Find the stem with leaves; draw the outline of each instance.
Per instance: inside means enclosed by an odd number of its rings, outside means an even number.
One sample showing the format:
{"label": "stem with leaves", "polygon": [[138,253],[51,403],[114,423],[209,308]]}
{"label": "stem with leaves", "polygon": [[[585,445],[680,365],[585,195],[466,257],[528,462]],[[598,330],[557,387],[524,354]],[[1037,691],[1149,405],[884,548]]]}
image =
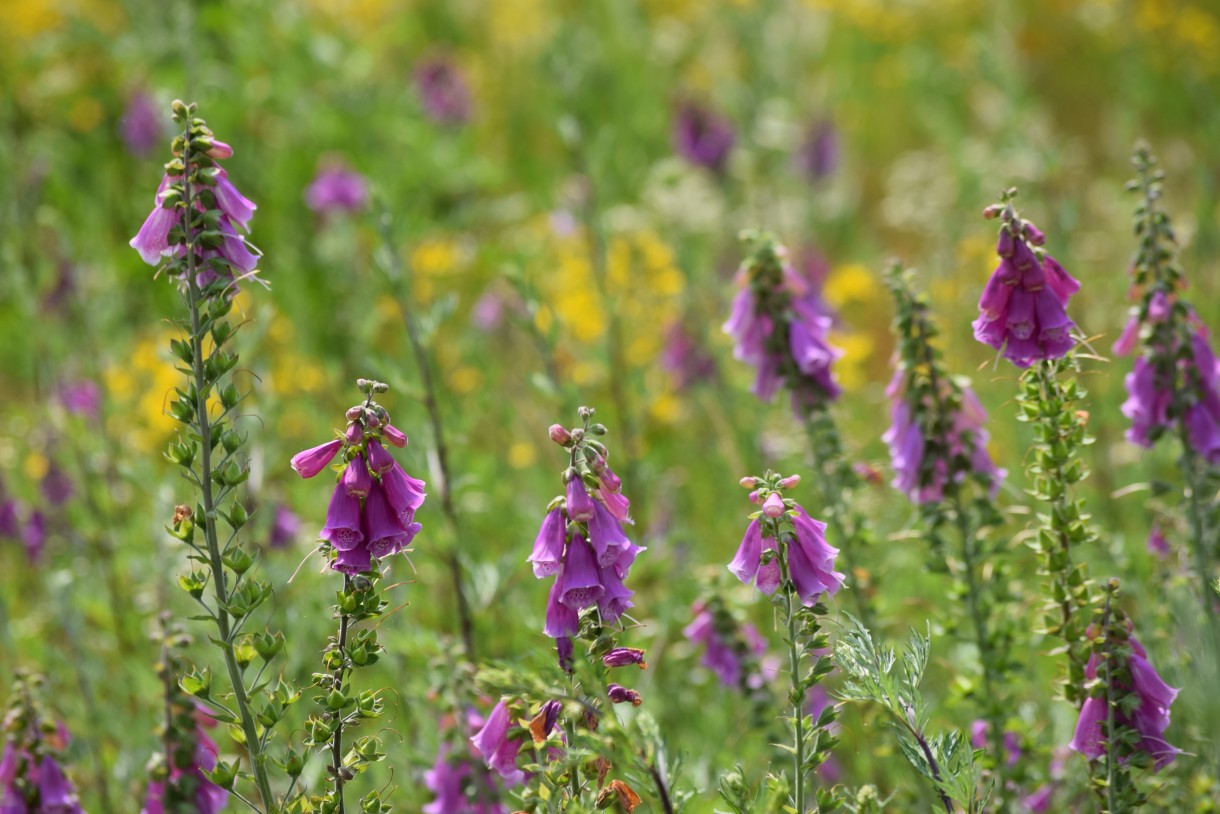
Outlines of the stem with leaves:
{"label": "stem with leaves", "polygon": [[382,242],[382,267],[391,283],[397,289],[395,299],[399,304],[409,343],[420,377],[425,408],[427,412],[435,445],[441,507],[450,530],[452,545],[446,557],[457,607],[460,632],[466,657],[471,663],[475,663],[474,623],[462,571],[461,544],[463,538],[459,516],[452,492],[453,479],[442,412],[428,347],[419,326],[407,272],[392,233],[392,216],[388,209],[383,209],[378,218]]}

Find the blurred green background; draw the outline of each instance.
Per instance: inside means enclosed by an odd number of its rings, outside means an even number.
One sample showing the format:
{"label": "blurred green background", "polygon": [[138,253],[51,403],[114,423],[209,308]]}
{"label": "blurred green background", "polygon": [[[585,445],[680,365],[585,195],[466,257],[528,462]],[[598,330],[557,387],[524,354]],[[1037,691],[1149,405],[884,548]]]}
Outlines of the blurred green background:
{"label": "blurred green background", "polygon": [[[0,541],[4,623],[0,667],[30,666],[48,672],[76,739],[77,779],[93,812],[104,783],[117,812],[140,792],[158,711],[150,621],[162,607],[188,612],[174,582],[184,557],[161,527],[189,493],[160,452],[175,426],[161,411],[176,380],[167,349],[178,297],[126,244],[147,215],[168,149],[170,100],[190,99],[236,155],[225,164],[234,182],[259,208],[251,227],[270,289],[242,292],[244,380],[253,386],[251,505],[260,506],[255,542],[282,504],[302,518],[299,540],[263,560],[277,588],[274,617],[290,638],[286,674],[307,679],[327,634],[335,579],[309,562],[289,584],[325,514],[328,486],[295,478],[288,457],[331,436],[363,375],[392,384],[384,403],[412,440],[403,461],[414,474],[435,481],[431,438],[401,317],[410,308],[424,321],[437,368],[465,539],[449,540],[436,502],[425,505],[404,607],[381,626],[390,653],[378,675],[397,697],[390,761],[402,811],[428,800],[418,778],[435,756],[437,711],[428,703],[457,628],[442,552],[459,546],[474,600],[480,654],[551,671],[550,643],[540,634],[546,591],[523,563],[565,461],[545,435],[550,422],[574,423],[578,403],[599,408],[648,550],[631,576],[651,668],[637,685],[700,796],[691,810],[711,811],[715,776],[738,760],[761,771],[771,734],[745,731],[745,704],[703,668],[681,632],[704,582],[722,579],[750,510],[736,480],[767,467],[799,472],[807,463],[804,439],[785,402],[758,404],[722,333],[742,227],[775,230],[800,258],[823,257],[846,393],[837,410],[851,457],[883,466],[891,311],[880,273],[891,256],[917,266],[942,320],[948,364],[970,375],[991,413],[992,453],[1010,473],[1000,501],[1017,512],[1008,530],[1032,625],[1038,582],[1021,540],[1026,427],[1014,422],[1014,372],[970,338],[976,298],[992,267],[992,230],[979,215],[1005,185],[1020,186],[1022,210],[1048,234],[1047,248],[1084,284],[1071,313],[1104,357],[1124,321],[1133,196],[1123,191],[1133,142],[1146,137],[1161,156],[1193,299],[1207,323],[1220,327],[1220,9],[1205,0],[900,0],[500,0],[159,2],[130,0],[5,0],[0,7],[0,462],[5,494],[47,514],[47,546],[35,563],[17,540]],[[1195,606],[1175,558],[1161,563],[1144,548],[1152,518],[1140,483],[1175,479],[1172,449],[1145,453],[1123,441],[1122,380],[1130,360],[1087,362],[1091,511],[1107,528],[1103,547],[1086,553],[1094,576],[1120,575],[1142,638],[1169,683],[1184,687],[1169,740],[1190,752],[1158,779],[1200,801],[1215,795],[1217,699],[1192,661]],[[853,589],[874,585],[886,636],[944,621],[945,578],[928,572],[913,510],[902,496],[880,485],[862,497],[880,532]],[[917,799],[917,779],[867,714],[843,714],[845,778]],[[1071,738],[1071,711],[1046,697],[1055,662],[1033,636],[1023,703],[1012,714],[1044,751]],[[737,136],[721,170],[696,165],[675,148],[673,129],[684,104],[719,112]],[[928,690],[947,725],[968,726],[969,645],[939,637]],[[372,202],[360,212],[312,212],[303,195],[319,169],[340,164],[370,179]],[[430,115],[416,71],[439,60],[469,89],[469,117],[447,124]],[[120,125],[139,94],[152,100],[164,130],[148,155],[134,155]],[[99,383],[103,406],[99,422],[66,413],[55,393],[82,379]],[[715,364],[691,382],[666,361],[677,325]],[[410,269],[409,286],[394,287],[378,264],[381,207],[392,214],[391,239]],[[66,472],[76,491],[63,506],[43,506],[46,477]],[[796,158],[813,132],[826,134],[821,172],[806,172]],[[769,632],[767,609],[737,586],[728,591]]]}

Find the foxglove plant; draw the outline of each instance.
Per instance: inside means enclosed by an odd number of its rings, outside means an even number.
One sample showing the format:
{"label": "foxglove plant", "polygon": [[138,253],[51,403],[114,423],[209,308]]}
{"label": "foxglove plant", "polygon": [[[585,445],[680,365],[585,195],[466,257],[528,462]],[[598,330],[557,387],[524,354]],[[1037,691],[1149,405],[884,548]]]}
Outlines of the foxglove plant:
{"label": "foxglove plant", "polygon": [[67,730],[48,715],[43,703],[46,681],[41,677],[18,671],[3,721],[4,747],[0,757],[0,811],[4,814],[84,814],[74,787],[63,768],[63,753],[68,741]]}
{"label": "foxglove plant", "polygon": [[[361,378],[356,382],[364,401],[346,411],[347,427],[333,440],[293,456],[290,466],[304,478],[314,477],[338,459],[333,467],[336,483],[320,538],[322,551],[331,569],[343,573],[343,587],[332,610],[339,629],[323,651],[323,672],[313,674],[319,694],[313,700],[322,710],[311,715],[306,725],[306,746],[328,754],[327,790],[310,802],[321,811],[343,814],[345,807],[344,788],[353,778],[384,758],[377,736],[358,737],[345,752],[344,737],[355,724],[380,718],[384,704],[379,692],[372,690],[355,691],[351,684],[353,671],[376,664],[384,648],[378,641],[376,625],[364,624],[381,618],[388,605],[377,586],[384,574],[382,560],[407,549],[421,528],[414,515],[425,499],[424,482],[410,476],[393,458],[382,443],[401,448],[406,446],[408,437],[391,423],[388,411],[373,398],[389,390],[386,384]],[[388,811],[376,789],[360,800],[361,813]]]}
{"label": "foxglove plant", "polygon": [[1185,513],[1206,609],[1212,614],[1215,603],[1210,586],[1220,548],[1216,543],[1218,505],[1215,497],[1220,479],[1220,368],[1211,347],[1210,336],[1192,306],[1180,295],[1187,283],[1177,256],[1176,238],[1169,216],[1160,207],[1164,176],[1148,146],[1138,145],[1133,159],[1138,175],[1127,187],[1142,197],[1135,213],[1134,232],[1140,243],[1131,266],[1132,281],[1130,297],[1134,302],[1128,323],[1113,348],[1121,355],[1137,352],[1134,368],[1125,378],[1128,395],[1122,411],[1133,422],[1126,435],[1130,441],[1148,449],[1170,434],[1178,437],[1181,447],[1180,465],[1187,484]]}
{"label": "foxglove plant", "polygon": [[486,724],[485,719],[472,709],[452,717],[458,720],[442,730],[458,730],[460,746],[446,741],[441,744],[434,765],[424,773],[424,785],[434,797],[433,801],[422,808],[423,814],[506,814],[506,809],[500,801],[501,792],[494,773],[486,768],[477,749],[469,741],[470,735],[480,732]]}
{"label": "foxglove plant", "polygon": [[[768,402],[782,386],[788,390],[794,413],[805,429],[829,522],[838,530],[848,565],[862,575],[859,550],[871,537],[866,519],[854,509],[852,496],[859,479],[844,454],[841,436],[829,408],[842,392],[833,375],[832,364],[843,354],[828,343],[832,320],[816,286],[809,278],[794,271],[786,249],[770,234],[750,231],[743,234],[748,253],[737,274],[739,289],[723,330],[734,339],[734,356],[757,369],[753,393]],[[873,613],[864,589],[853,590],[859,613],[868,621]]]}
{"label": "foxglove plant", "polygon": [[1018,191],[1011,187],[1003,193],[1000,202],[984,209],[984,216],[989,219],[1001,218],[996,252],[1001,260],[985,287],[979,301],[979,317],[973,324],[975,339],[1001,351],[1003,356],[1020,368],[1028,368],[1035,362],[1061,358],[1076,345],[1071,331],[1075,326],[1064,310],[1070,299],[1081,286],[1043,247],[1045,236],[1036,226],[1020,217],[1013,203]]}
{"label": "foxglove plant", "polygon": [[[569,456],[563,476],[564,492],[550,503],[529,559],[537,579],[554,577],[547,604],[544,633],[556,641],[559,666],[568,676],[568,690],[559,692],[540,682],[501,700],[472,741],[489,766],[511,784],[526,783],[521,798],[530,811],[565,809],[570,805],[604,808],[617,803],[630,812],[641,800],[635,789],[648,782],[655,787],[657,805],[667,813],[675,810],[663,749],[646,713],[638,714],[627,731],[612,708],[617,704],[641,705],[643,698],[614,672],[646,667],[643,650],[620,645],[617,627],[631,606],[633,593],[624,583],[638,554],[644,549],[629,540],[621,523],[630,523],[630,502],[622,493],[622,479],[608,466],[609,450],[599,439],[608,432],[603,424],[593,422],[595,410],[583,406],[577,411],[582,425],[570,429],[553,424],[547,433]],[[618,755],[625,755],[636,776],[609,779]],[[493,683],[486,675],[482,680],[501,697],[512,688]]]}
{"label": "foxglove plant", "polygon": [[1170,722],[1169,709],[1179,692],[1163,681],[1148,660],[1147,653],[1134,636],[1131,624],[1118,604],[1119,585],[1117,579],[1110,579],[1105,587],[1106,600],[1095,617],[1085,684],[1081,689],[1085,696],[1070,747],[1090,760],[1092,783],[1103,814],[1116,814],[1135,810],[1150,801],[1139,789],[1131,775],[1133,769],[1153,768],[1157,772],[1174,760],[1179,750],[1165,740],[1164,734]]}
{"label": "foxglove plant", "polygon": [[185,692],[178,682],[187,664],[180,652],[191,640],[182,631],[169,626],[163,617],[160,635],[162,642],[161,662],[156,667],[164,689],[164,716],[160,729],[162,748],[151,761],[149,786],[141,814],[175,814],[180,811],[195,814],[218,814],[226,805],[229,795],[223,786],[231,786],[234,778],[232,767],[218,765],[218,748],[206,731],[219,725],[210,710]]}
{"label": "foxglove plant", "polygon": [[[971,625],[970,637],[978,652],[981,680],[972,693],[992,732],[1004,730],[1010,673],[1018,662],[1012,651],[1015,637],[1008,608],[1017,600],[1012,596],[1004,543],[988,533],[1004,522],[992,501],[1005,473],[995,466],[986,449],[985,412],[966,381],[950,376],[933,341],[939,332],[931,319],[928,300],[913,289],[913,273],[895,265],[885,277],[895,302],[895,330],[898,341],[898,366],[888,391],[893,424],[885,435],[896,474],[894,485],[919,505],[932,547],[934,568],[947,568],[954,577],[954,594],[964,602]],[[1009,767],[998,739],[992,739],[990,767],[997,777],[999,794],[1007,793],[1004,775]],[[950,528],[956,538],[958,557],[946,556]]]}
{"label": "foxglove plant", "polygon": [[687,101],[679,107],[674,116],[672,137],[675,150],[689,162],[717,173],[723,172],[736,139],[736,134],[731,121],[712,109]]}
{"label": "foxglove plant", "polygon": [[[249,760],[249,778],[256,792],[237,794],[254,812],[274,811],[276,804],[269,777],[269,743],[274,729],[297,694],[282,682],[273,687],[246,680],[247,654],[261,641],[283,641],[279,634],[244,632],[255,611],[271,597],[271,586],[254,575],[255,557],[238,537],[250,517],[236,490],[249,476],[248,464],[239,456],[246,437],[235,426],[237,411],[245,396],[230,378],[239,357],[225,348],[238,331],[227,320],[239,280],[255,279],[258,256],[238,230],[246,228],[256,207],[236,190],[217,161],[232,156],[232,148],[216,139],[192,103],[173,102],[173,119],[182,130],[174,139],[153,210],[130,245],[176,284],[188,315],[178,323],[185,338],[171,340],[170,349],[187,379],[169,402],[168,413],[186,429],[185,435],[169,444],[167,455],[198,493],[197,506],[179,505],[167,530],[190,548],[191,572],[179,578],[179,585],[199,604],[217,632],[208,638],[221,650],[228,680],[229,707],[222,695],[213,694],[210,670],[196,670],[183,678],[183,687],[213,708],[217,720],[238,725]],[[258,710],[252,703],[256,694],[264,698]],[[212,603],[203,597],[210,584]],[[267,649],[264,663],[275,656]]]}
{"label": "foxglove plant", "polygon": [[806,699],[809,692],[834,668],[825,654],[829,639],[821,630],[821,618],[829,611],[821,599],[832,596],[841,588],[845,575],[834,571],[836,550],[826,542],[826,524],[811,517],[798,503],[783,494],[799,485],[800,476],[794,475],[785,478],[769,470],[763,477],[744,477],[740,484],[751,491],[750,500],[761,508],[750,515],[751,520],[729,570],[745,584],[752,584],[768,597],[785,621],[784,642],[788,644],[791,712],[787,718],[791,732],[792,776],[788,778],[792,805],[799,814],[809,811],[831,810],[839,805],[833,792],[819,788],[810,800],[806,778],[829,758],[837,739],[827,728],[838,718],[835,705],[827,705],[816,720],[807,714]]}

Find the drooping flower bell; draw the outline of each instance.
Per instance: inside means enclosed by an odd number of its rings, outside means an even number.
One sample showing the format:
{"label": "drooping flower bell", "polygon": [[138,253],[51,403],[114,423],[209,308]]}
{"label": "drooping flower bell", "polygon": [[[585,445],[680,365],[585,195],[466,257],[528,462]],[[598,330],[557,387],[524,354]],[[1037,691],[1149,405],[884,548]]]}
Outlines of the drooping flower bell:
{"label": "drooping flower bell", "polygon": [[727,568],[745,584],[753,583],[763,594],[772,594],[781,585],[785,572],[797,595],[804,604],[811,606],[823,595],[834,595],[842,585],[845,575],[833,570],[838,550],[829,545],[825,538],[826,524],[811,517],[794,500],[782,498],[785,480],[769,472],[764,478],[749,478],[752,487],[758,485],[755,501],[762,503],[763,510],[754,514],[736,554]]}
{"label": "drooping flower bell", "polygon": [[[172,140],[174,158],[165,165],[165,173],[156,192],[152,211],[130,244],[147,264],[168,269],[171,275],[181,280],[193,268],[196,285],[203,289],[218,281],[223,281],[230,286],[240,279],[261,280],[256,276],[259,254],[243,237],[257,207],[234,187],[227,174],[215,161],[232,156],[232,148],[216,139],[203,120],[195,116],[194,106],[175,101],[173,108],[175,119],[184,130]],[[192,216],[185,216],[189,207]]]}
{"label": "drooping flower bell", "polygon": [[387,557],[406,549],[421,529],[414,515],[425,499],[424,482],[411,476],[393,459],[381,441],[400,447],[406,445],[406,436],[391,424],[388,412],[372,398],[388,389],[387,385],[362,379],[357,383],[367,400],[347,410],[347,429],[339,438],[297,454],[292,460],[292,467],[303,477],[313,477],[338,456],[337,481],[319,538],[328,542],[332,568],[353,575],[369,570],[373,560]]}
{"label": "drooping flower bell", "polygon": [[557,641],[577,635],[580,611],[596,606],[602,622],[613,624],[632,604],[633,592],[624,584],[637,555],[644,549],[630,541],[622,524],[631,524],[628,499],[622,495],[622,481],[607,464],[608,450],[592,436],[605,434],[604,426],[591,423],[594,410],[583,406],[579,412],[585,425],[570,430],[554,424],[548,431],[549,436],[569,454],[569,467],[564,474],[565,494],[551,501],[528,559],[537,578],[556,577],[548,598],[544,632]]}
{"label": "drooping flower bell", "polygon": [[1012,203],[1016,190],[1007,190],[1001,203],[988,207],[984,213],[987,218],[1001,217],[1001,223],[996,251],[1001,261],[987,283],[979,300],[979,317],[973,324],[975,339],[998,350],[1017,367],[1026,368],[1038,361],[1063,357],[1076,344],[1071,332],[1075,325],[1064,309],[1081,285],[1052,257],[1041,248],[1045,240],[1044,234],[1028,221],[1021,219]]}
{"label": "drooping flower bell", "polygon": [[755,367],[756,378],[752,393],[769,402],[782,385],[791,393],[793,410],[803,418],[810,410],[836,400],[841,391],[833,375],[832,365],[843,353],[830,345],[828,337],[832,322],[816,289],[809,280],[795,272],[788,261],[787,251],[773,236],[763,233],[748,233],[745,238],[751,248],[737,275],[739,287],[730,316],[722,328],[734,339],[734,357]]}
{"label": "drooping flower bell", "polygon": [[508,786],[521,785],[525,779],[525,773],[516,766],[517,757],[525,741],[526,730],[515,723],[505,701],[501,699],[488,716],[485,724],[470,740],[476,750],[483,758],[488,768],[496,772]]}
{"label": "drooping flower bell", "polygon": [[[1109,750],[1117,760],[1124,761],[1133,753],[1142,752],[1150,756],[1154,767],[1158,771],[1174,760],[1180,751],[1165,740],[1164,734],[1170,723],[1170,708],[1179,691],[1166,683],[1148,661],[1147,653],[1133,635],[1124,641],[1111,641],[1109,671],[1113,696],[1109,698],[1104,686],[1101,694],[1090,695],[1082,706],[1070,748],[1092,759],[1098,759]],[[1097,680],[1101,660],[1095,652],[1086,664],[1086,680]],[[1116,744],[1108,744],[1107,733],[1111,711],[1114,715]],[[1120,736],[1121,730],[1133,730],[1131,737]]]}

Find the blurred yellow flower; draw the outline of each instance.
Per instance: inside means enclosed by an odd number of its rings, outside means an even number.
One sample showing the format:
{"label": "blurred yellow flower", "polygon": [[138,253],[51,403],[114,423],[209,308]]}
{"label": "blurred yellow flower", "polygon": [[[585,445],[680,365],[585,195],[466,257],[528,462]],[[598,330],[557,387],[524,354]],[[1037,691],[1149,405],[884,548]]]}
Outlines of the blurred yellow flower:
{"label": "blurred yellow flower", "polygon": [[524,469],[531,466],[536,461],[536,450],[534,445],[525,441],[518,440],[512,443],[509,447],[507,456],[509,465],[515,469]]}
{"label": "blurred yellow flower", "polygon": [[845,307],[850,303],[868,304],[876,300],[881,291],[876,274],[864,265],[858,264],[847,264],[834,269],[828,276],[823,289],[823,295],[828,304],[837,309]]}
{"label": "blurred yellow flower", "polygon": [[834,367],[835,374],[841,386],[847,390],[859,388],[867,382],[869,362],[875,348],[875,341],[869,334],[860,333],[842,334],[833,331],[830,339],[832,345],[842,350],[844,354]]}
{"label": "blurred yellow flower", "polygon": [[10,38],[20,43],[27,42],[41,34],[59,25],[62,20],[62,15],[58,9],[59,3],[54,0],[8,0],[0,5],[0,29]]}
{"label": "blurred yellow flower", "polygon": [[46,475],[49,470],[49,460],[41,451],[30,451],[26,457],[23,464],[23,470],[25,474],[30,480],[37,481],[41,481]]}
{"label": "blurred yellow flower", "polygon": [[449,376],[449,385],[456,394],[467,394],[479,388],[483,382],[483,375],[478,369],[468,366],[461,366],[452,370]]}

